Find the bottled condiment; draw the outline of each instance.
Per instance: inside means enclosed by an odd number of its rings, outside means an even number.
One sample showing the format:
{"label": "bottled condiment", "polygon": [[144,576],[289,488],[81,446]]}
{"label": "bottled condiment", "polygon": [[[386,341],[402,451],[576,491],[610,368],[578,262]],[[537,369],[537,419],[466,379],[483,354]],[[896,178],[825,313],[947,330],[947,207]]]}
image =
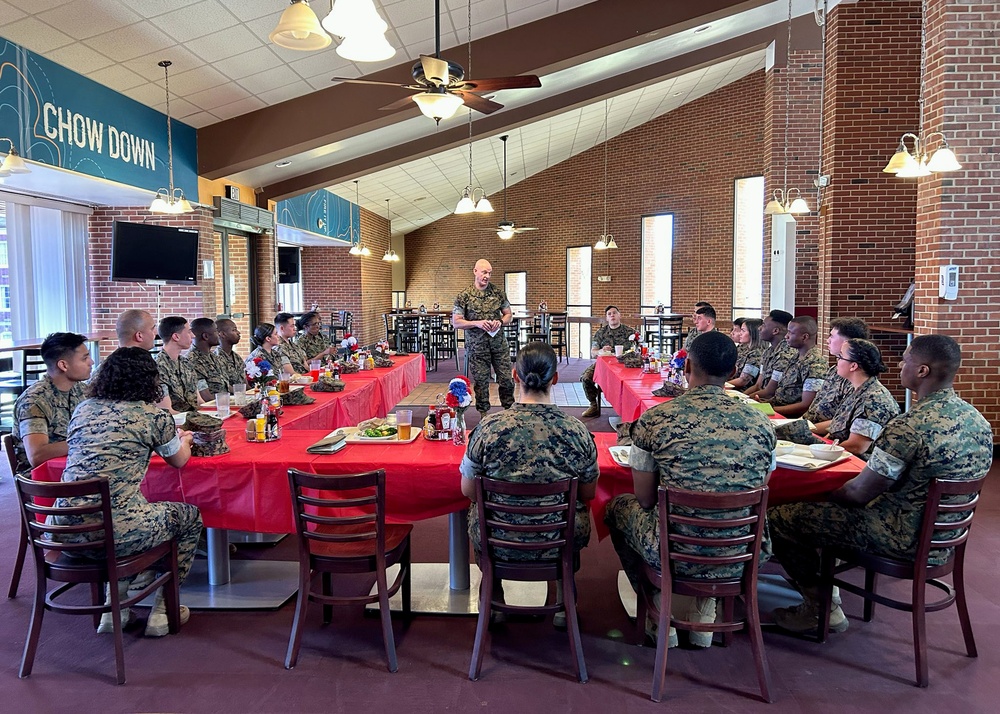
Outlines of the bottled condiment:
{"label": "bottled condiment", "polygon": [[369,351],[366,358],[366,368],[369,370],[374,370],[375,366],[374,359],[371,353]]}
{"label": "bottled condiment", "polygon": [[445,407],[440,410],[440,427],[439,432],[444,435],[443,438],[447,438],[451,431],[452,416],[451,411],[448,407]]}
{"label": "bottled condiment", "polygon": [[424,430],[426,439],[435,439],[437,432],[437,423],[436,408],[433,404],[429,405],[427,418],[425,420],[425,425]]}

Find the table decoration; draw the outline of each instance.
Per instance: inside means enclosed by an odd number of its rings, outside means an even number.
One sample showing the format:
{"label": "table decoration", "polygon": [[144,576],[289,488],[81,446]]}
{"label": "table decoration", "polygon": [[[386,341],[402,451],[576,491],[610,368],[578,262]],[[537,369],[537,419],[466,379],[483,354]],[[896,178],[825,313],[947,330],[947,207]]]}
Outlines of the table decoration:
{"label": "table decoration", "polygon": [[472,405],[471,384],[470,380],[462,375],[460,375],[450,381],[448,391],[445,400],[446,405],[454,409],[456,413],[455,422],[451,425],[452,431],[452,440],[455,445],[464,445],[466,441],[465,436],[465,425],[464,412]]}

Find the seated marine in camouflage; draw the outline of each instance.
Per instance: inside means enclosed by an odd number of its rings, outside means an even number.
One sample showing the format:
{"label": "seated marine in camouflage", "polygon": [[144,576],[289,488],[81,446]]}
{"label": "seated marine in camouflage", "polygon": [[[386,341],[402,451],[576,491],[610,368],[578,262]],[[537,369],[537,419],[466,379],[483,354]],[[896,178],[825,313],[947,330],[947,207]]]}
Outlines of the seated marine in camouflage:
{"label": "seated marine in camouflage", "polygon": [[[827,546],[846,547],[895,558],[913,560],[932,478],[974,480],[986,475],[992,463],[993,441],[991,426],[974,407],[961,399],[953,389],[953,380],[961,364],[961,349],[952,338],[941,335],[926,335],[915,338],[905,352],[900,365],[900,384],[913,392],[917,400],[910,410],[892,419],[880,433],[863,472],[829,495],[828,502],[798,502],[767,509],[776,556],[804,598],[802,605],[774,610],[774,621],[780,628],[797,633],[816,632],[819,626],[819,596],[820,548]],[[848,628],[848,621],[836,601],[831,605],[830,630],[838,633]],[[941,551],[931,551],[929,560],[932,565],[943,563]],[[954,513],[943,517],[957,519],[966,514]]]}
{"label": "seated marine in camouflage", "polygon": [[293,316],[289,313],[282,312],[275,316],[275,324],[280,340],[278,351],[288,359],[295,373],[301,374],[308,373],[308,360],[304,348],[292,341],[297,332],[296,324]]}
{"label": "seated marine in camouflage", "polygon": [[800,417],[807,411],[818,392],[822,389],[828,368],[826,362],[816,344],[817,325],[814,319],[808,316],[795,317],[790,323],[785,338],[790,348],[795,351],[795,355],[783,371],[774,370],[766,388],[754,395],[758,401],[771,403],[777,413],[786,417]]}
{"label": "seated marine in camouflage", "polygon": [[192,346],[193,332],[185,318],[178,316],[169,316],[159,320],[158,333],[163,343],[163,347],[156,360],[163,392],[162,396],[169,397],[170,407],[174,412],[184,412],[197,409],[198,405],[211,398],[207,383],[197,377],[187,358],[181,354]]}
{"label": "seated marine in camouflage", "polygon": [[827,422],[833,418],[842,402],[854,391],[853,386],[838,374],[838,358],[844,344],[848,339],[855,338],[870,340],[870,334],[865,322],[858,318],[834,318],[830,324],[830,334],[827,341],[829,353],[836,361],[829,369],[822,387],[813,400],[803,418],[816,424]]}
{"label": "seated marine in camouflage", "polygon": [[[635,332],[629,327],[621,323],[621,314],[616,306],[610,305],[605,309],[606,324],[597,330],[593,338],[591,352],[592,359],[602,355],[610,355],[614,354],[616,346],[628,347],[629,339]],[[591,407],[582,414],[582,418],[587,418],[600,416],[601,389],[594,381],[595,365],[590,365],[581,376],[580,380]]]}
{"label": "seated marine in camouflage", "polygon": [[[460,466],[462,493],[474,502],[476,498],[476,479],[482,477],[514,482],[548,482],[575,477],[579,478],[576,508],[574,545],[578,549],[586,546],[590,539],[591,525],[586,502],[594,498],[598,476],[597,453],[593,438],[580,421],[567,415],[555,405],[550,389],[558,380],[556,355],[549,344],[532,341],[518,355],[514,377],[521,385],[520,401],[507,410],[487,415],[471,433],[465,455]],[[470,507],[469,534],[475,550],[480,551],[480,529],[476,505]],[[499,537],[514,540],[524,539],[525,533],[498,531]],[[554,551],[533,551],[535,558],[554,558]],[[497,548],[497,557],[525,557],[522,552],[505,553]],[[544,499],[535,505],[550,505]]]}
{"label": "seated marine in camouflage", "polygon": [[187,355],[187,360],[195,374],[197,380],[206,384],[210,395],[231,391],[232,384],[229,380],[226,365],[222,360],[212,349],[218,346],[220,341],[215,321],[203,316],[192,321],[191,326],[194,337],[194,345]]}
{"label": "seated marine in camouflage", "polygon": [[295,345],[302,350],[305,356],[306,362],[324,358],[336,352],[329,339],[322,334],[322,320],[318,312],[312,311],[304,314],[296,321],[296,327],[300,333],[295,339]]}
{"label": "seated marine in camouflage", "polygon": [[241,333],[233,320],[226,318],[221,318],[216,321],[216,326],[219,342],[213,351],[219,359],[219,363],[226,380],[230,386],[246,382],[244,359],[233,347],[241,341]]}
{"label": "seated marine in camouflage", "polygon": [[[612,540],[628,578],[636,590],[643,561],[655,567],[661,567],[657,505],[659,486],[669,486],[687,490],[723,492],[748,490],[762,487],[774,466],[775,435],[769,420],[758,410],[726,395],[722,386],[732,374],[736,361],[736,347],[730,338],[719,332],[706,332],[693,341],[684,368],[690,387],[683,395],[645,411],[632,428],[632,444],[629,457],[634,483],[634,494],[619,495],[610,502],[604,515]],[[695,622],[715,622],[715,599],[672,596],[673,616]],[[678,575],[709,578],[737,577],[742,571],[739,565],[722,569],[678,563]],[[689,632],[690,644],[702,648],[711,646],[712,633]],[[677,646],[676,632],[669,633],[669,646]],[[765,530],[762,557],[770,552]]]}
{"label": "seated marine in camouflage", "polygon": [[[125,556],[141,552],[172,538],[177,538],[179,579],[182,583],[191,569],[202,527],[199,511],[194,505],[162,501],[149,503],[140,489],[152,452],[157,452],[171,467],[182,468],[190,458],[191,433],[177,430],[171,415],[156,405],[161,393],[157,366],[148,351],[138,347],[120,348],[110,355],[87,388],[87,399],[78,406],[69,425],[67,463],[62,475],[63,483],[100,477],[107,479],[110,488],[116,555]],[[147,636],[163,636],[169,632],[162,587],[158,591],[144,631]],[[96,517],[93,513],[79,516],[63,517],[62,525],[74,525]],[[106,612],[101,619],[100,632],[112,632],[112,615]],[[85,499],[64,499],[60,506],[87,506]],[[94,535],[66,533],[60,537],[64,543]],[[126,595],[130,580],[122,580],[117,585],[122,596]],[[188,620],[188,609],[181,605],[181,625]],[[123,623],[127,623],[132,613],[123,611]]]}

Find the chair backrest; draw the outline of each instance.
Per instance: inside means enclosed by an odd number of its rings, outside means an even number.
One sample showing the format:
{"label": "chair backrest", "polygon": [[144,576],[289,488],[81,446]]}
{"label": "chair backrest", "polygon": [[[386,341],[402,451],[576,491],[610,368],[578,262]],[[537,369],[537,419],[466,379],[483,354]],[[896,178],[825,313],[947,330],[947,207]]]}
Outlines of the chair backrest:
{"label": "chair backrest", "polygon": [[[477,505],[481,534],[481,553],[487,563],[505,560],[496,558],[496,548],[532,554],[559,548],[559,560],[567,564],[572,564],[578,477],[543,483],[510,482],[483,477],[477,480]],[[510,540],[497,536],[497,529],[518,535],[518,540]],[[550,505],[537,505],[542,499],[555,501]]]}
{"label": "chair backrest", "polygon": [[6,434],[2,436],[3,449],[6,454],[12,477],[17,474],[17,459],[13,443],[13,438],[11,434]]}
{"label": "chair backrest", "polygon": [[914,562],[919,565],[926,565],[931,550],[962,547],[967,540],[975,511],[978,505],[980,492],[987,477],[972,480],[932,479],[929,490],[920,532],[918,538],[916,557]]}
{"label": "chair backrest", "polygon": [[300,559],[310,557],[312,543],[357,543],[374,541],[373,549],[382,570],[385,566],[385,471],[381,469],[352,475],[309,474],[290,467],[288,474],[297,534],[299,538]]}
{"label": "chair backrest", "polygon": [[766,520],[767,486],[748,491],[726,492],[708,492],[684,490],[661,486],[658,493],[661,569],[665,582],[679,564],[730,569],[734,566],[742,566],[742,578],[746,587],[755,584],[763,531]]}
{"label": "chair backrest", "polygon": [[345,328],[346,332],[353,332],[353,313],[349,311],[344,311],[343,324]]}
{"label": "chair backrest", "polygon": [[[21,507],[21,513],[37,569],[44,569],[46,562],[46,552],[70,556],[94,556],[102,551],[107,562],[109,581],[117,580],[111,501],[108,480],[103,478],[66,482],[39,482],[19,476],[14,479]],[[65,517],[83,517],[85,522],[74,525],[62,525],[56,522]],[[83,505],[71,506],[59,506],[60,499],[84,499]]]}
{"label": "chair backrest", "polygon": [[41,356],[41,350],[25,350],[24,353],[22,369],[22,386],[26,388],[28,386],[39,380],[46,372],[47,368]]}

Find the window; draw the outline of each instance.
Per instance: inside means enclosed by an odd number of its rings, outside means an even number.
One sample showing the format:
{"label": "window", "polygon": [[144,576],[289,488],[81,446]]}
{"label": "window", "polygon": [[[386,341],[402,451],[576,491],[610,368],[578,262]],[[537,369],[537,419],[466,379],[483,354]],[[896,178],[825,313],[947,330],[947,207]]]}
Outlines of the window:
{"label": "window", "polygon": [[[566,303],[568,316],[579,316],[590,317],[592,308],[592,246],[587,246],[567,248],[567,267],[566,278],[567,290]],[[575,355],[589,358],[591,342],[591,325],[574,322],[568,322],[567,352],[569,356]]]}
{"label": "window", "polygon": [[662,214],[642,217],[642,261],[640,311],[644,314],[653,314],[658,305],[662,305],[667,312],[671,312],[672,287],[673,214]]}
{"label": "window", "polygon": [[732,314],[734,319],[739,317],[760,318],[762,313],[763,244],[764,218],[761,208],[764,204],[765,183],[763,175],[736,179],[734,185],[734,241]]}
{"label": "window", "polygon": [[7,285],[0,285],[0,311],[10,311],[10,287]]}
{"label": "window", "polygon": [[402,309],[405,307],[406,299],[406,291],[392,291],[392,309]]}
{"label": "window", "polygon": [[6,233],[0,236],[0,268],[7,268],[9,264],[8,261],[8,251],[6,239]]}
{"label": "window", "polygon": [[524,314],[527,310],[526,287],[526,280],[527,272],[509,272],[504,274],[504,291],[511,306],[512,314]]}

